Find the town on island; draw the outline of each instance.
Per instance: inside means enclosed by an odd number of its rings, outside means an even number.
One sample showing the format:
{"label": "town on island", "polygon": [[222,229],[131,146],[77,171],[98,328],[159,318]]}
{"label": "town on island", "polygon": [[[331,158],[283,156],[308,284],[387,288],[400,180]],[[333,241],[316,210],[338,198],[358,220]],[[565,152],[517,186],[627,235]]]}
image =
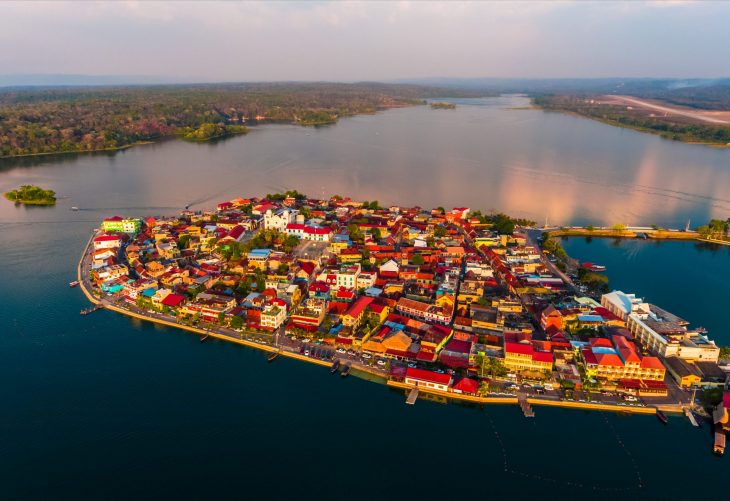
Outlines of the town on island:
{"label": "town on island", "polygon": [[721,351],[702,328],[692,328],[689,322],[630,293],[608,289],[602,265],[572,262],[549,232],[528,221],[463,208],[381,207],[377,201],[357,201],[339,196],[314,200],[293,190],[260,198],[236,198],[208,211],[184,210],[177,216],[139,218],[109,217],[91,235],[78,266],[78,284],[94,306],[82,311],[86,315],[100,308],[199,334],[202,341],[213,337],[266,351],[270,362],[281,356],[326,366],[333,373],[362,375],[403,391],[410,405],[420,397],[485,404],[515,404],[530,418],[538,405],[656,415],[665,425],[668,413],[682,413],[699,428],[707,420],[715,429],[713,452],[723,454],[729,424],[730,394],[725,389],[726,374],[718,363]]}

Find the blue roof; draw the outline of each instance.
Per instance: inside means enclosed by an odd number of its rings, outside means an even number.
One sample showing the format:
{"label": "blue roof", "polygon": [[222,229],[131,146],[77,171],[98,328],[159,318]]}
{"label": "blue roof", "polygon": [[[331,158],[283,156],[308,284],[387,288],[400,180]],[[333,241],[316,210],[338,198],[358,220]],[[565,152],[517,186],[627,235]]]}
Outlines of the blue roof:
{"label": "blue roof", "polygon": [[267,256],[271,253],[271,249],[252,249],[249,253],[249,255],[258,255]]}
{"label": "blue roof", "polygon": [[151,297],[155,294],[156,290],[154,287],[151,287],[146,289],[141,292],[142,295],[147,297]]}
{"label": "blue roof", "polygon": [[594,347],[593,346],[592,351],[597,354],[617,354],[616,350],[612,348],[604,347]]}
{"label": "blue roof", "polygon": [[379,296],[383,291],[382,289],[375,287],[370,287],[365,290],[365,295],[376,297],[374,296]]}
{"label": "blue roof", "polygon": [[603,322],[603,317],[602,317],[598,315],[579,315],[577,318],[579,322]]}

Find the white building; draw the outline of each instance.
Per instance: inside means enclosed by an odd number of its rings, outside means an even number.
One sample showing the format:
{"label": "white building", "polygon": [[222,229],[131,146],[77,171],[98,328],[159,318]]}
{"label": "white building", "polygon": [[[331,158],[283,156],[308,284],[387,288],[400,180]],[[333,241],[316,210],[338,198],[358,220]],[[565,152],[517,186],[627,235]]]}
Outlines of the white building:
{"label": "white building", "polygon": [[261,312],[260,323],[261,327],[266,329],[275,330],[279,328],[284,322],[286,318],[286,304],[282,301],[276,301],[277,304],[267,304]]}
{"label": "white building", "polygon": [[291,223],[285,226],[287,234],[292,235],[305,240],[329,242],[333,231],[329,228],[325,228],[297,223]]}
{"label": "white building", "polygon": [[626,322],[629,315],[633,313],[641,315],[646,315],[650,313],[650,308],[648,303],[644,303],[641,298],[637,298],[635,294],[627,294],[621,291],[614,291],[601,296],[601,305],[608,310]]}
{"label": "white building", "polygon": [[282,232],[285,232],[288,225],[293,221],[296,211],[289,209],[281,209],[275,212],[270,209],[264,214],[264,229],[275,229]]}

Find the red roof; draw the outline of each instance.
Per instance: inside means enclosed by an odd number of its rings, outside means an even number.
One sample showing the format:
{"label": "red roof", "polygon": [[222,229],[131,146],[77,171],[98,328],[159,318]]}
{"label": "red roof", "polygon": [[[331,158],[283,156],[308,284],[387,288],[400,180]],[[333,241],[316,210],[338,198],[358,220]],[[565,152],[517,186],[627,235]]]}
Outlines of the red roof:
{"label": "red roof", "polygon": [[656,357],[651,356],[647,356],[642,358],[641,363],[641,368],[658,369],[664,369],[664,367],[660,360]]}
{"label": "red roof", "polygon": [[583,357],[586,363],[587,364],[592,365],[596,365],[599,363],[598,362],[593,352],[589,349],[583,349],[582,352]]}
{"label": "red roof", "polygon": [[242,226],[238,225],[234,227],[233,227],[227,235],[227,237],[234,238],[232,239],[237,239],[243,234],[245,230]]}
{"label": "red roof", "polygon": [[102,236],[95,237],[94,240],[95,242],[110,241],[120,240],[120,238],[116,236],[110,235],[100,235]]}
{"label": "red roof", "polygon": [[372,297],[362,296],[355,301],[346,313],[348,315],[356,319],[374,299]]}
{"label": "red roof", "polygon": [[475,394],[478,392],[479,384],[477,381],[466,377],[464,377],[453,386],[453,389],[461,391],[465,393]]}
{"label": "red roof", "polygon": [[505,353],[514,353],[526,355],[533,355],[534,351],[532,345],[528,344],[519,343],[515,343],[505,342]]}
{"label": "red roof", "polygon": [[548,362],[552,363],[553,361],[553,356],[550,352],[535,351],[532,356],[533,360],[533,361],[544,362]]}
{"label": "red roof", "polygon": [[174,294],[168,294],[160,303],[166,306],[175,307],[181,304],[185,299],[185,297],[180,295]]}
{"label": "red roof", "polygon": [[595,354],[599,365],[604,366],[613,366],[620,367],[624,366],[624,363],[618,355],[609,353],[604,354]]}
{"label": "red roof", "polygon": [[452,377],[448,374],[443,374],[425,370],[414,368],[407,368],[405,377],[407,378],[446,385],[450,383]]}
{"label": "red roof", "polygon": [[104,219],[104,221],[108,221],[110,222],[117,221],[121,221],[124,219],[120,216],[114,216]]}

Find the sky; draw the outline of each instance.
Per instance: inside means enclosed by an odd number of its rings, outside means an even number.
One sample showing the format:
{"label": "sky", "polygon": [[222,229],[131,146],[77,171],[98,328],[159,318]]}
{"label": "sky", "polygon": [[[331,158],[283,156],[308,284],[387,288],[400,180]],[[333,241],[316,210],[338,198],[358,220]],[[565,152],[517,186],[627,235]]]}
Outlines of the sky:
{"label": "sky", "polygon": [[146,1],[88,2],[23,2],[0,2],[0,75],[64,74],[93,75],[137,75],[160,80],[200,82],[225,81],[322,80],[338,81],[387,80],[432,77],[585,78],[602,77],[730,77],[730,2],[713,1],[585,2],[568,1],[542,2],[411,2],[407,1],[331,2],[150,2]]}

